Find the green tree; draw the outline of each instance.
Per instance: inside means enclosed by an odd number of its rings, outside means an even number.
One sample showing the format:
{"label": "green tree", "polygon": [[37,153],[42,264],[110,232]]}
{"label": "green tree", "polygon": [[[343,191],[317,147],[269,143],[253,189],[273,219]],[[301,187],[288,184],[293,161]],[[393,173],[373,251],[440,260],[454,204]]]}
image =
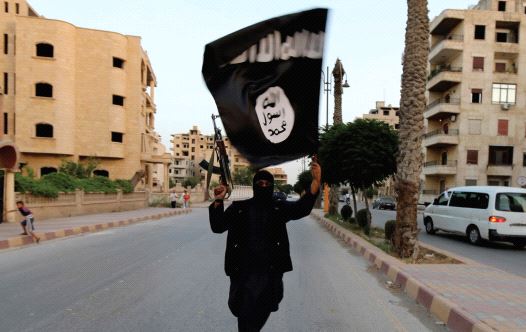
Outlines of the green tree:
{"label": "green tree", "polygon": [[291,193],[293,190],[293,186],[289,184],[277,184],[276,187],[276,189],[287,194],[287,195]]}
{"label": "green tree", "polygon": [[[378,184],[396,171],[396,156],[398,145],[397,133],[386,123],[375,120],[358,119],[351,123],[336,125],[329,128],[321,134],[318,157],[323,169],[323,180],[329,184],[349,184],[353,193],[358,189],[362,191],[374,185]],[[368,201],[366,197],[366,209],[369,210]],[[329,211],[328,212],[336,215],[337,211]],[[370,212],[367,220],[370,225]]]}
{"label": "green tree", "polygon": [[312,181],[312,175],[310,171],[311,170],[305,171],[304,171],[298,175],[297,181],[293,187],[294,192],[295,192],[301,195],[301,193],[302,195],[305,191],[310,190],[310,185]]}
{"label": "green tree", "polygon": [[88,157],[85,161],[77,163],[69,160],[63,159],[59,168],[59,172],[81,179],[84,178],[88,178],[92,176],[93,172],[97,167],[100,164],[99,160],[93,157]]}
{"label": "green tree", "polygon": [[255,173],[250,167],[239,167],[234,170],[232,177],[232,180],[234,184],[241,185],[252,185],[252,181]]}
{"label": "green tree", "polygon": [[403,70],[401,82],[400,123],[399,133],[400,137],[400,152],[397,159],[398,169],[395,180],[395,189],[397,193],[397,209],[396,228],[393,243],[400,257],[406,257],[413,256],[417,239],[417,205],[419,193],[419,187],[423,158],[421,150],[422,135],[424,122],[423,114],[426,109],[426,91],[429,48],[429,33],[428,0],[407,0],[407,21],[405,39],[405,47],[403,57]]}
{"label": "green tree", "polygon": [[185,178],[185,180],[183,182],[183,187],[185,187],[185,188],[189,186],[192,188],[193,188],[198,184],[200,183],[200,177],[196,176],[197,177],[191,177]]}

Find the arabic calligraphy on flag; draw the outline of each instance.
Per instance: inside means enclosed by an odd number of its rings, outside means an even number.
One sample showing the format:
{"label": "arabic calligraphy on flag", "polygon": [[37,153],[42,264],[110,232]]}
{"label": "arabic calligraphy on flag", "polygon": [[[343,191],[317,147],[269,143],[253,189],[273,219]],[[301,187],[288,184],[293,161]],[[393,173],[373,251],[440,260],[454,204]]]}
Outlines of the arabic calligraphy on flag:
{"label": "arabic calligraphy on flag", "polygon": [[235,32],[206,45],[205,49],[202,73],[207,86],[214,98],[226,133],[234,147],[256,168],[260,168],[285,162],[316,152],[318,145],[318,113],[321,72],[327,13],[327,9],[314,9],[267,20]]}

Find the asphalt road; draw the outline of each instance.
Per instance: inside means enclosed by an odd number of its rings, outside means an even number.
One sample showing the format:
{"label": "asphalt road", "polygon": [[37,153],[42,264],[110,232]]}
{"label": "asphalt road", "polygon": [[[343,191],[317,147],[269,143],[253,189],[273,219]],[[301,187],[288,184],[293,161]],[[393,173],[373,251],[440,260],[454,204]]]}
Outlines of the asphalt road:
{"label": "asphalt road", "polygon": [[[512,245],[507,243],[487,242],[479,246],[470,245],[466,237],[439,232],[435,235],[428,235],[425,231],[422,214],[420,211],[418,217],[418,224],[421,231],[419,235],[420,242],[421,241],[469,258],[484,264],[492,266],[521,276],[526,277],[526,249],[515,249]],[[372,225],[383,228],[386,220],[396,220],[396,212],[387,210],[373,210],[371,207]],[[359,202],[358,208],[364,208],[363,204]]]}
{"label": "asphalt road", "polygon": [[[46,242],[25,248],[0,252],[0,331],[237,331],[236,321],[227,308],[228,281],[223,271],[223,257],[226,236],[210,233],[206,209],[196,209],[192,214],[93,234]],[[285,297],[278,312],[271,315],[263,331],[446,331],[445,327],[435,323],[435,319],[397,290],[390,290],[383,285],[385,281],[375,273],[368,270],[368,264],[360,257],[355,255],[312,219],[307,218],[288,224],[295,270],[285,275]]]}

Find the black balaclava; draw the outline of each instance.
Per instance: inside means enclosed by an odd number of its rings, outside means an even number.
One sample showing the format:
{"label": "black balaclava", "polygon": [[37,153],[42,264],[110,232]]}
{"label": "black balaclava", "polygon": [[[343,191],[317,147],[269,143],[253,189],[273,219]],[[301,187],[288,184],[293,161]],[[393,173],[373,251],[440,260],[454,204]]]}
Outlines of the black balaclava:
{"label": "black balaclava", "polygon": [[[254,198],[259,201],[271,201],[274,188],[274,177],[270,172],[263,170],[257,172],[254,176],[253,181],[253,186]],[[260,187],[255,183],[259,180],[267,180],[272,184],[266,187]]]}

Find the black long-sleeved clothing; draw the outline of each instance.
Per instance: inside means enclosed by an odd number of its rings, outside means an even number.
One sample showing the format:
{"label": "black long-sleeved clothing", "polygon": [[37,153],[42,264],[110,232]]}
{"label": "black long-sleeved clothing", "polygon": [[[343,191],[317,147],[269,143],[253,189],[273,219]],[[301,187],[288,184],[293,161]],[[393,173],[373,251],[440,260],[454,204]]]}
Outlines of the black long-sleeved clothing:
{"label": "black long-sleeved clothing", "polygon": [[272,201],[263,206],[253,198],[247,200],[234,202],[225,210],[222,203],[215,207],[213,202],[209,208],[209,218],[212,231],[216,233],[221,233],[228,231],[225,259],[225,271],[228,276],[233,276],[248,270],[259,269],[269,269],[281,273],[292,271],[292,264],[290,256],[288,234],[285,226],[288,221],[302,218],[309,214],[314,204],[316,196],[308,192],[295,202],[283,201]]}

